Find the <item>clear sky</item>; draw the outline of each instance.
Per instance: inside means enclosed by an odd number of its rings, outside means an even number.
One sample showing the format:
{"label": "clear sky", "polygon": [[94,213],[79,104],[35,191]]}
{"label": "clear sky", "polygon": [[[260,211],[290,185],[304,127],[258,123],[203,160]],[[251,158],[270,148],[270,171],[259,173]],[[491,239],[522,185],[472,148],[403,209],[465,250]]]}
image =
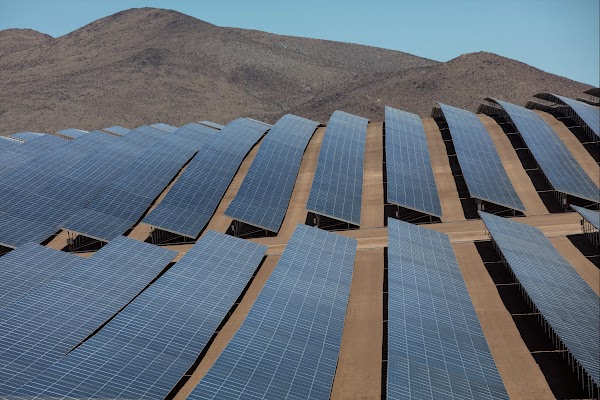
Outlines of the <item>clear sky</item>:
{"label": "clear sky", "polygon": [[132,7],[155,7],[173,9],[220,26],[256,29],[274,33],[357,43],[398,50],[441,61],[446,61],[466,52],[488,51],[518,60],[552,73],[597,86],[600,80],[600,9],[600,0],[331,0],[221,0],[215,1],[193,0],[159,0],[149,1],[127,0],[0,0],[0,29],[13,28],[30,28],[58,37],[97,19]]}

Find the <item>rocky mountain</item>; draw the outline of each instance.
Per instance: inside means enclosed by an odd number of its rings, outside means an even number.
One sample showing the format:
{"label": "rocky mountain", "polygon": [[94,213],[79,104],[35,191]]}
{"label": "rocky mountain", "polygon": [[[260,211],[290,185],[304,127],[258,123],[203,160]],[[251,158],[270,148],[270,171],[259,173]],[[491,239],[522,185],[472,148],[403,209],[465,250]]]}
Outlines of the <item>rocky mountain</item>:
{"label": "rocky mountain", "polygon": [[271,122],[288,112],[325,122],[336,108],[381,121],[383,117],[383,106],[389,105],[428,116],[436,101],[474,110],[482,98],[491,96],[523,104],[535,93],[547,90],[575,97],[590,86],[547,73],[516,61],[488,53],[466,54],[444,63],[395,51],[353,44],[277,35],[258,31],[220,27],[174,11],[148,8],[124,11],[96,21],[64,36],[55,38],[30,30],[0,30],[0,132],[9,133],[24,130],[46,132],[72,127],[89,130],[116,124],[129,127],[158,122],[180,125],[198,119],[207,119],[224,124],[236,117],[245,116]]}

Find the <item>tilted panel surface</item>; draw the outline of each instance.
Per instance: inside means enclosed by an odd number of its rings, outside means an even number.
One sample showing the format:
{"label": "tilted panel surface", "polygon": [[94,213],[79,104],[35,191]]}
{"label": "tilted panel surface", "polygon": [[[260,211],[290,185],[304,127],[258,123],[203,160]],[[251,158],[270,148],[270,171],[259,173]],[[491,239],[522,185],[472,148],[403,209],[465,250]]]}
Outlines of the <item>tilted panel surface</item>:
{"label": "tilted panel surface", "polygon": [[192,238],[197,237],[204,228],[212,216],[244,158],[250,150],[268,129],[270,126],[254,120],[240,118],[233,121],[212,136],[199,151],[161,202],[143,221],[148,224],[161,229]]}
{"label": "tilted panel surface", "polygon": [[83,258],[30,242],[22,245],[0,258],[0,308],[16,301],[42,285],[56,278],[69,269],[83,262]]}
{"label": "tilted panel surface", "polygon": [[560,99],[564,103],[573,109],[573,110],[586,124],[596,135],[600,137],[600,109],[582,102],[562,96],[558,95],[552,95]]}
{"label": "tilted panel surface", "polygon": [[300,224],[292,236],[281,258],[240,328],[205,377],[191,394],[189,399],[244,399],[251,398],[274,399],[294,398],[299,399],[329,399],[338,358],[356,251],[357,242],[353,239]]}
{"label": "tilted panel surface", "polygon": [[387,184],[387,199],[389,203],[435,216],[442,217],[442,212],[439,197],[433,174],[429,150],[422,122],[418,115],[385,106],[385,140]]}
{"label": "tilted panel surface", "polygon": [[123,126],[112,126],[110,127],[101,129],[107,132],[112,133],[116,135],[122,136],[126,134],[130,131],[130,129],[122,127]]}
{"label": "tilted panel surface", "polygon": [[225,212],[225,214],[237,220],[274,232],[278,232],[286,213],[305,149],[319,123],[314,121],[288,114],[284,116],[273,126],[265,137],[241,186],[233,200]]}
{"label": "tilted panel surface", "polygon": [[159,129],[160,129],[167,132],[173,132],[177,130],[178,128],[175,126],[163,123],[156,123],[149,126]]}
{"label": "tilted panel surface", "polygon": [[360,225],[362,198],[364,155],[368,119],[340,111],[335,111],[330,118],[323,140],[320,151],[316,170],[307,205],[307,209],[315,213],[357,225]]}
{"label": "tilted panel surface", "polygon": [[38,138],[46,134],[42,133],[30,132],[18,132],[20,133],[16,133],[9,135],[12,137],[16,138],[20,140],[27,141]]}
{"label": "tilted panel surface", "polygon": [[567,261],[561,256],[551,243],[538,228],[503,218],[480,212],[482,218],[494,241],[521,285],[531,300],[568,349],[596,383],[600,385],[600,335],[599,331],[600,321],[600,302],[598,296]]}
{"label": "tilted panel surface", "polygon": [[67,129],[61,130],[57,132],[58,134],[72,138],[77,138],[89,133],[86,131],[73,128],[69,128]]}
{"label": "tilted panel surface", "polygon": [[598,194],[599,188],[585,172],[550,126],[536,113],[523,107],[499,100],[494,100],[504,109],[522,137],[546,177],[555,190],[578,197],[595,202],[599,202]]}
{"label": "tilted panel surface", "polygon": [[587,221],[591,224],[597,229],[600,230],[600,212],[591,210],[576,206],[572,205],[570,206],[578,213]]}
{"label": "tilted panel surface", "polygon": [[440,107],[447,122],[460,166],[471,197],[473,197],[509,208],[524,212],[525,208],[514,188],[503,166],[494,144],[484,125],[474,113],[439,103]]}
{"label": "tilted panel surface", "polygon": [[209,230],[180,260],[89,340],[52,366],[16,392],[14,396],[25,396],[29,398],[66,397],[89,398],[165,398],[197,359],[251,278],[268,249],[264,246]]}
{"label": "tilted panel surface", "polygon": [[458,398],[463,399],[509,399],[489,349],[454,255],[448,236],[442,233],[390,218],[388,222],[389,243],[388,248],[388,332],[387,399],[400,399]]}
{"label": "tilted panel surface", "polygon": [[226,126],[220,124],[209,121],[203,120],[205,121],[199,121],[200,124],[216,129],[222,129]]}
{"label": "tilted panel surface", "polygon": [[125,306],[158,275],[178,253],[123,237],[119,237],[102,248],[95,255],[48,283],[31,292],[18,301],[0,309],[0,397],[8,395],[66,354]]}

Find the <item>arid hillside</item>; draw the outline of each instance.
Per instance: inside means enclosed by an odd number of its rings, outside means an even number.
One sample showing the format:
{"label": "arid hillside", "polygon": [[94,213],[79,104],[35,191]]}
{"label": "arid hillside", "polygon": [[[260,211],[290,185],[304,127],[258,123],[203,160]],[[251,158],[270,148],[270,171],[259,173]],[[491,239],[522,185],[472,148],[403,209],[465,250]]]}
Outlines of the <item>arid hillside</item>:
{"label": "arid hillside", "polygon": [[116,124],[130,127],[159,121],[178,125],[200,118],[225,123],[238,116],[247,116],[271,122],[288,112],[326,122],[332,111],[338,108],[377,120],[383,120],[383,106],[388,104],[427,116],[436,100],[473,110],[482,98],[490,96],[523,103],[536,92],[555,92],[574,97],[590,86],[550,74],[513,60],[487,53],[466,54],[444,64],[400,52],[359,45],[278,35],[255,31],[220,27],[174,11],[145,8],[129,10],[101,19],[59,38],[53,38],[35,31],[15,29],[0,31],[0,133],[10,133],[23,130],[49,132],[70,127],[90,130]]}

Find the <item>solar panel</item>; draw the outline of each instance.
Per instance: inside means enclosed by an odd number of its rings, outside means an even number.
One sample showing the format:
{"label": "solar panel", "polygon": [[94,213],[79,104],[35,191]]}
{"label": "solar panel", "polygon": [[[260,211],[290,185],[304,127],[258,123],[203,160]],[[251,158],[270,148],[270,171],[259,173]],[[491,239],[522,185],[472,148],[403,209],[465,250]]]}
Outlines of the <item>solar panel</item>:
{"label": "solar panel", "polygon": [[525,208],[514,188],[503,166],[494,144],[484,125],[474,113],[439,103],[442,112],[447,122],[460,166],[471,197],[497,204],[509,208],[525,212]]}
{"label": "solar panel", "polygon": [[44,133],[28,132],[18,132],[20,133],[16,133],[9,135],[12,137],[23,141],[27,141],[38,138],[45,135]]}
{"label": "solar panel", "polygon": [[140,219],[155,199],[165,188],[189,159],[194,156],[197,150],[215,134],[213,129],[197,124],[189,124],[159,139],[127,167],[126,171],[118,178],[111,182],[86,204],[84,208],[75,213],[60,226],[64,229],[99,240],[107,241],[126,232],[130,228]]}
{"label": "solar panel", "polygon": [[572,208],[578,213],[587,221],[597,229],[600,230],[600,212],[586,209],[582,207],[571,205],[571,209]]}
{"label": "solar panel", "polygon": [[335,111],[330,118],[321,147],[317,166],[307,205],[309,211],[356,225],[360,225],[362,194],[364,154],[368,119],[340,111]]}
{"label": "solar panel", "polygon": [[20,145],[22,143],[19,141],[13,140],[5,136],[0,136],[0,155],[4,153],[5,152],[9,152],[10,150],[14,150],[16,146]]}
{"label": "solar panel", "polygon": [[122,136],[128,133],[130,130],[126,128],[119,126],[111,126],[113,127],[103,128],[104,131],[111,133],[115,135]]}
{"label": "solar panel", "polygon": [[18,301],[0,309],[0,396],[6,396],[69,352],[127,304],[157,276],[178,253],[121,236],[102,248],[94,255],[50,282],[37,288]]}
{"label": "solar panel", "polygon": [[314,399],[329,398],[337,363],[356,251],[357,242],[350,238],[303,225],[298,225],[278,263],[240,328],[210,370],[188,398],[193,399],[253,398],[272,399],[294,398],[299,399]]}
{"label": "solar panel", "polygon": [[595,135],[600,137],[600,108],[592,106],[585,103],[562,96],[554,94],[550,95],[554,97],[559,101],[565,104],[571,108],[583,121],[594,133]]}
{"label": "solar panel", "polygon": [[199,121],[200,124],[216,129],[222,129],[226,126],[219,124],[209,121]]}
{"label": "solar panel", "polygon": [[215,211],[221,199],[243,160],[249,151],[268,129],[269,125],[253,120],[240,118],[233,121],[209,139],[196,155],[158,206],[144,218],[144,222],[157,228],[191,238],[196,238],[204,228]]}
{"label": "solar panel", "polygon": [[225,212],[225,214],[239,221],[274,232],[278,232],[285,216],[300,166],[305,149],[319,123],[314,121],[288,114],[282,117],[270,130],[264,139],[249,170],[244,179],[241,186],[233,200]]}
{"label": "solar panel", "polygon": [[0,258],[0,308],[5,306],[18,300],[45,283],[54,279],[68,269],[73,267],[84,261],[83,258],[33,243],[29,242],[24,244],[16,249]]}
{"label": "solar panel", "polygon": [[246,286],[266,252],[266,247],[209,230],[185,256],[156,281],[95,335],[79,347],[17,391],[13,396],[99,398],[165,398],[194,363]]}
{"label": "solar panel", "polygon": [[11,248],[17,247],[29,242],[41,243],[42,242],[58,231],[58,230],[55,226],[38,223],[14,216],[0,210],[0,245]]}
{"label": "solar panel", "polygon": [[443,215],[433,174],[427,142],[422,122],[418,115],[385,106],[385,140],[387,184],[387,201],[392,204],[439,217]]}
{"label": "solar panel", "polygon": [[551,127],[538,115],[534,111],[503,101],[491,99],[504,109],[515,126],[546,177],[556,191],[595,202],[599,202],[598,194],[599,188],[584,171]]}
{"label": "solar panel", "polygon": [[448,236],[439,232],[389,218],[388,223],[388,333],[387,399],[437,398],[486,399],[509,399],[491,354],[454,255]]}
{"label": "solar panel", "polygon": [[163,123],[155,123],[157,124],[153,124],[150,126],[170,133],[176,131],[178,128],[175,126]]}
{"label": "solar panel", "polygon": [[70,128],[56,132],[60,135],[71,138],[77,138],[82,136],[88,133],[88,131],[81,130],[73,128]]}
{"label": "solar panel", "polygon": [[20,145],[12,148],[12,149],[2,154],[2,159],[0,159],[0,173],[11,169],[15,169],[34,158],[41,153],[65,144],[66,140],[50,135],[44,135],[31,139]]}
{"label": "solar panel", "polygon": [[598,296],[567,261],[561,256],[551,243],[538,228],[481,212],[479,212],[493,239],[519,283],[545,319],[578,362],[582,365],[596,385],[600,384],[600,361],[598,357],[600,353],[600,304]]}

